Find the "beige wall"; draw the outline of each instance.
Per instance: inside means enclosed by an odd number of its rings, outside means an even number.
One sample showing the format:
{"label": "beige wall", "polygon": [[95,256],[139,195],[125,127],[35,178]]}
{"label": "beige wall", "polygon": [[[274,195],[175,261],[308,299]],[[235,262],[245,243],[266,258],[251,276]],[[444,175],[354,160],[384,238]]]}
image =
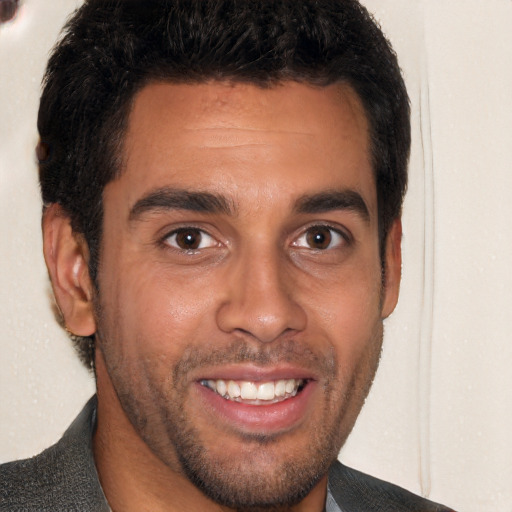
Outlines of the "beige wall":
{"label": "beige wall", "polygon": [[[376,15],[397,50],[408,84],[413,108],[413,148],[410,171],[411,181],[404,213],[404,269],[402,295],[396,313],[387,322],[384,355],[374,388],[350,440],[340,456],[346,463],[468,512],[512,512],[512,344],[509,337],[512,330],[512,129],[512,1],[506,0],[367,0],[363,3]],[[48,52],[67,14],[78,4],[79,0],[25,0],[17,20],[0,28],[0,256],[0,307],[3,330],[0,341],[3,365],[0,374],[0,460],[31,456],[57,439],[94,389],[92,379],[81,367],[67,339],[52,319],[47,280],[41,254],[40,209],[33,150],[37,138],[35,125],[40,81]]]}

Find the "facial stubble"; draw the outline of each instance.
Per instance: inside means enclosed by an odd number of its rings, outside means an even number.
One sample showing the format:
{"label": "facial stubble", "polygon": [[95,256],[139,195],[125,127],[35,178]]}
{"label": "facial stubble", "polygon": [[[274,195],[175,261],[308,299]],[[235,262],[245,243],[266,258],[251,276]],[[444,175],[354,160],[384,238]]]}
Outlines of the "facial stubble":
{"label": "facial stubble", "polygon": [[[287,510],[304,499],[327,472],[350,432],[371,386],[379,360],[382,342],[382,323],[377,326],[360,357],[349,382],[332,349],[328,354],[317,354],[301,343],[289,342],[268,345],[257,351],[241,339],[229,346],[215,351],[197,349],[184,354],[174,367],[165,385],[151,378],[156,375],[151,358],[144,360],[135,372],[146,377],[141,387],[134,383],[133,368],[124,364],[123,354],[117,354],[109,340],[114,340],[104,328],[104,322],[98,321],[98,333],[109,375],[122,407],[138,434],[158,458],[173,470],[181,473],[214,502],[234,509],[255,512],[261,510]],[[322,375],[321,387],[324,400],[323,407],[314,424],[309,425],[308,440],[300,450],[287,448],[287,432],[280,435],[252,435],[237,432],[238,441],[243,441],[244,451],[236,461],[232,456],[221,460],[204,441],[187,411],[187,376],[191,370],[218,364],[252,363],[264,366],[284,361],[302,364],[307,360],[318,375]],[[224,441],[228,446],[233,432],[226,433]],[[114,326],[113,332],[121,332]]]}

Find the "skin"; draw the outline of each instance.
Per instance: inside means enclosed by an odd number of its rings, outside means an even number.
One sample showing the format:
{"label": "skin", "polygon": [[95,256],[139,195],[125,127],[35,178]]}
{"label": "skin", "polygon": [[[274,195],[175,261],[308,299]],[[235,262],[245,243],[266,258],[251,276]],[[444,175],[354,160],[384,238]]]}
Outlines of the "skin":
{"label": "skin", "polygon": [[[47,210],[44,220],[45,254],[55,293],[69,330],[85,336],[96,332],[97,352],[98,424],[94,439],[94,453],[101,483],[113,510],[324,510],[328,469],[351,430],[371,384],[378,362],[382,339],[382,320],[392,312],[397,301],[400,275],[400,220],[395,221],[387,238],[384,280],[379,252],[376,188],[370,161],[367,122],[361,103],[351,87],[338,85],[321,88],[287,82],[266,90],[250,85],[213,82],[199,85],[149,84],[135,98],[124,145],[125,169],[119,178],[106,186],[104,193],[104,230],[97,292],[91,284],[87,270],[87,246],[70,228],[68,219],[56,204]],[[200,384],[203,378],[230,378],[249,380],[306,377],[305,389],[281,408],[254,406],[240,421],[224,411],[222,399]],[[202,203],[190,200],[190,193],[210,193],[217,201]],[[192,250],[182,244],[188,234],[193,242]],[[195,476],[184,467],[197,465]]]}

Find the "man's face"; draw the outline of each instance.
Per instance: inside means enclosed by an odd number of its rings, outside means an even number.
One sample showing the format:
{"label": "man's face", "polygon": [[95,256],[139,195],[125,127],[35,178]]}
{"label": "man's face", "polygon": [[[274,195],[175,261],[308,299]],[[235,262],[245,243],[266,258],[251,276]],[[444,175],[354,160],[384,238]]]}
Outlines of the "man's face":
{"label": "man's face", "polygon": [[379,253],[376,189],[372,171],[366,118],[356,94],[346,85],[317,88],[288,82],[269,89],[237,84],[211,83],[199,85],[152,84],[145,87],[135,99],[125,143],[126,167],[120,178],[110,183],[104,190],[104,227],[97,303],[98,357],[103,359],[124,411],[144,441],[167,467],[188,477],[211,498],[232,507],[297,502],[316,485],[336,456],[359,412],[377,367],[382,337],[382,319],[395,307],[396,289],[383,288]]}

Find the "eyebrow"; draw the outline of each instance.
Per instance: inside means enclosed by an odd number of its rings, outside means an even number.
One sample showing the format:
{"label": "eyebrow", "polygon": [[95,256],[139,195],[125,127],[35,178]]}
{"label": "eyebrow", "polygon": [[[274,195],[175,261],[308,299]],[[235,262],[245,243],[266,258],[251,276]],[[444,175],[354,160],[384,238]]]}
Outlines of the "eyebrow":
{"label": "eyebrow", "polygon": [[317,194],[303,196],[296,201],[295,210],[300,213],[310,214],[321,213],[337,210],[348,210],[353,211],[361,216],[364,221],[369,222],[370,218],[369,210],[361,194],[353,190],[333,190],[331,191],[324,191]]}
{"label": "eyebrow", "polygon": [[166,187],[152,191],[137,201],[130,210],[129,217],[129,221],[134,221],[140,219],[144,214],[158,211],[173,210],[186,210],[205,213],[223,213],[229,215],[234,215],[235,211],[234,205],[223,196],[209,192],[195,191]]}
{"label": "eyebrow", "polygon": [[[165,187],[150,192],[136,202],[130,210],[129,221],[139,220],[144,214],[158,211],[173,210],[185,210],[206,213],[221,213],[232,216],[237,212],[233,203],[224,196],[209,192],[195,191]],[[332,191],[325,191],[315,194],[309,194],[301,197],[295,202],[294,210],[299,213],[308,214],[322,213],[337,210],[350,210],[356,212],[368,223],[370,216],[368,207],[360,194],[353,190],[336,190]]]}

